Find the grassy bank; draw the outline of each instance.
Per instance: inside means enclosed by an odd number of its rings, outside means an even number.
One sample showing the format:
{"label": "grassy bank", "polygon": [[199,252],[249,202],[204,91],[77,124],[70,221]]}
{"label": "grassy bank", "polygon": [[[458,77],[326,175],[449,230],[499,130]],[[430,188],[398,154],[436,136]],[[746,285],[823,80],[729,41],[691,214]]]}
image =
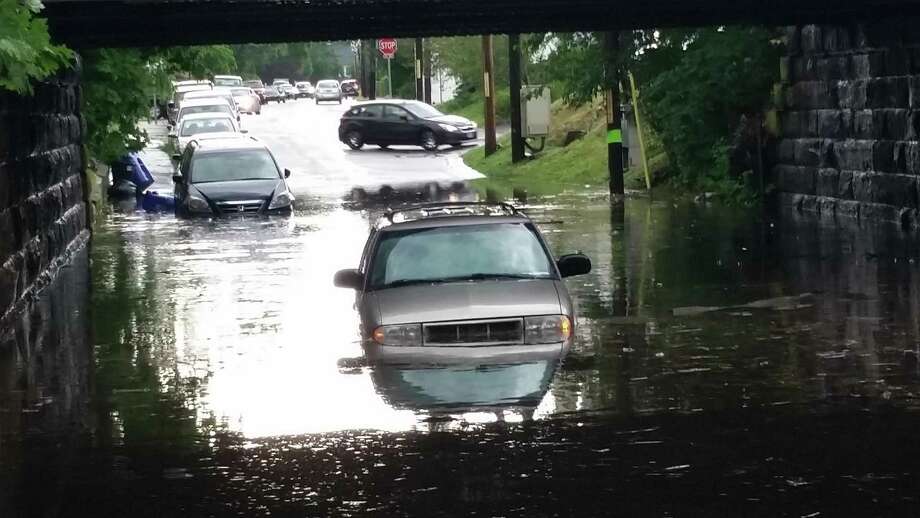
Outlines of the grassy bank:
{"label": "grassy bank", "polygon": [[[484,102],[480,92],[464,92],[449,101],[438,105],[438,109],[445,113],[464,117],[473,121],[482,126],[484,122]],[[510,119],[510,92],[508,88],[496,90],[496,119],[498,124],[506,122]]]}
{"label": "grassy bank", "polygon": [[[597,103],[574,108],[554,104],[553,125],[544,150],[531,159],[518,164],[511,164],[510,140],[506,138],[500,140],[501,150],[487,158],[482,148],[474,149],[464,156],[465,163],[488,177],[476,183],[481,190],[493,190],[506,197],[515,189],[525,189],[530,193],[539,195],[556,193],[569,190],[586,190],[605,189],[608,182],[607,149],[602,106]],[[659,150],[660,146],[651,138],[650,149],[650,167],[653,171],[653,177],[659,177],[667,166],[667,157]],[[640,166],[626,171],[625,180],[627,189],[645,190],[645,178]],[[571,131],[580,131],[586,134],[565,147],[565,135]]]}

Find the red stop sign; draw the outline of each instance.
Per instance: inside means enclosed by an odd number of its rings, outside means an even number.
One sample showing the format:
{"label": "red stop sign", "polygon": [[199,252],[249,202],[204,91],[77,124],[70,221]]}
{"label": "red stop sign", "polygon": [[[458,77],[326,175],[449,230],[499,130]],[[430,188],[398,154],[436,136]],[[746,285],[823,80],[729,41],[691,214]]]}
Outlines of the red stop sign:
{"label": "red stop sign", "polygon": [[388,59],[392,59],[395,55],[397,51],[397,40],[393,38],[382,38],[377,40],[377,48],[384,58]]}

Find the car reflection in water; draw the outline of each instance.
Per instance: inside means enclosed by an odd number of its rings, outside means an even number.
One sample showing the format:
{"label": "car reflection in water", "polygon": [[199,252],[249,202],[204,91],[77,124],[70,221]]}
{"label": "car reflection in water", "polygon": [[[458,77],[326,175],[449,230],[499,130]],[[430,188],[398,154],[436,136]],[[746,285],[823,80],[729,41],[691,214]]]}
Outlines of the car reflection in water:
{"label": "car reflection in water", "polygon": [[552,355],[521,356],[510,361],[506,359],[500,363],[464,362],[437,364],[423,362],[395,364],[374,360],[370,367],[370,375],[376,391],[388,405],[398,410],[409,410],[423,415],[429,423],[448,422],[456,419],[468,422],[508,421],[531,420],[549,389],[552,379],[562,360],[564,353]]}

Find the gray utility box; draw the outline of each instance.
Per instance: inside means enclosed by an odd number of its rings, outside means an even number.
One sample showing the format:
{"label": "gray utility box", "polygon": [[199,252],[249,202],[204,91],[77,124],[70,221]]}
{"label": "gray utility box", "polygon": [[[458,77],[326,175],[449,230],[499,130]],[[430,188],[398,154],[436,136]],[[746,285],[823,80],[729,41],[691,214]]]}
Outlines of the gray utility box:
{"label": "gray utility box", "polygon": [[545,137],[549,135],[551,118],[551,94],[549,88],[541,85],[530,85],[522,87],[521,93],[522,133],[522,138]]}

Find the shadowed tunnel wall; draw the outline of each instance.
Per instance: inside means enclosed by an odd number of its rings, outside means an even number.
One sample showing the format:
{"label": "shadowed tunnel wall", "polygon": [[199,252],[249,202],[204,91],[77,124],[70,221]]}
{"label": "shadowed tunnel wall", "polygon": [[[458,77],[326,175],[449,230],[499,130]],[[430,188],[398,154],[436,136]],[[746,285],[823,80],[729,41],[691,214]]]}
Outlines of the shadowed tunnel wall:
{"label": "shadowed tunnel wall", "polygon": [[907,228],[917,229],[920,197],[920,34],[914,20],[909,19],[883,23],[795,27],[788,30],[788,54],[781,63],[783,83],[781,94],[780,135],[777,151],[778,164],[773,170],[781,204],[785,208],[819,215],[823,218],[842,218],[899,222]]}

